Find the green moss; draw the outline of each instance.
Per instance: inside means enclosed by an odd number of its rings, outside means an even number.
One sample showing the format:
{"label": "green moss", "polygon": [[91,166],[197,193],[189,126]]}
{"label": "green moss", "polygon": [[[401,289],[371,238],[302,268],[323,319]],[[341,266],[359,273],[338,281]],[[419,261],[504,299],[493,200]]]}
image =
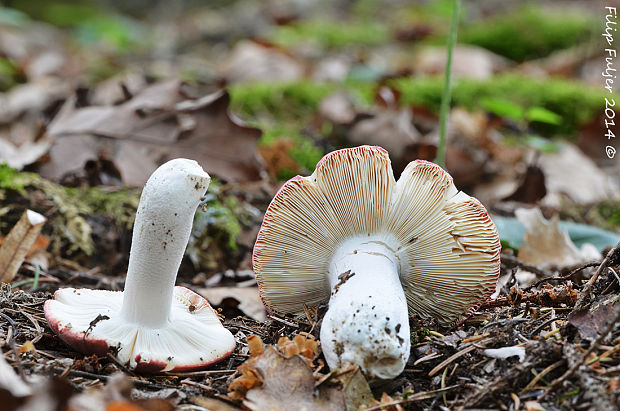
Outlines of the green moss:
{"label": "green moss", "polygon": [[413,345],[420,343],[424,341],[429,337],[431,336],[430,331],[428,328],[421,327],[421,328],[412,327],[410,337],[412,346]]}
{"label": "green moss", "polygon": [[25,82],[26,79],[24,74],[13,60],[6,58],[0,57],[0,92],[6,91],[15,85],[21,83]]}
{"label": "green moss", "polygon": [[217,180],[213,180],[206,195],[207,205],[204,210],[199,209],[195,215],[193,227],[186,253],[196,267],[220,266],[220,264],[212,262],[218,257],[237,250],[238,246],[236,241],[249,217],[241,202],[235,197],[225,192]]}
{"label": "green moss", "polygon": [[620,201],[616,200],[601,201],[594,205],[564,204],[560,217],[565,219],[600,227],[604,229],[620,233]]}
{"label": "green moss", "polygon": [[5,192],[7,190],[11,190],[16,191],[23,195],[25,195],[24,185],[28,183],[31,175],[27,173],[21,173],[17,170],[10,167],[5,163],[0,163],[0,198],[4,198]]}
{"label": "green moss", "polygon": [[[604,101],[601,93],[576,82],[557,78],[535,79],[517,75],[501,75],[486,81],[463,79],[455,81],[452,95],[453,105],[465,107],[469,109],[481,109],[483,102],[493,99],[509,101],[527,110],[536,107],[542,108],[560,116],[561,120],[559,125],[545,124],[543,128],[549,134],[574,134],[579,126],[594,118],[604,107]],[[442,87],[442,80],[439,76],[430,78],[405,78],[394,80],[391,84],[402,93],[401,100],[402,104],[422,106],[438,111],[440,106]]]}
{"label": "green moss", "polygon": [[[110,223],[117,227],[132,228],[139,203],[140,191],[135,189],[118,189],[107,187],[90,187],[68,188],[44,179],[33,173],[23,173],[0,163],[0,199],[10,198],[9,205],[0,208],[2,219],[2,230],[10,229],[22,213],[25,202],[31,202],[29,206],[45,215],[48,219],[45,229],[51,240],[50,252],[55,255],[70,256],[74,258],[91,255],[96,252],[97,244],[94,243],[90,223],[94,217],[103,216],[110,218]],[[209,254],[216,248],[219,256],[237,249],[236,241],[249,215],[243,204],[239,202],[237,198],[222,191],[218,182],[214,180],[209,189],[209,201],[205,211],[197,211],[188,253],[197,266],[201,266],[210,258]]]}
{"label": "green moss", "polygon": [[[567,134],[574,134],[578,127],[594,118],[604,107],[604,101],[600,92],[577,82],[559,78],[534,79],[520,75],[508,74],[494,77],[488,80],[459,79],[454,82],[452,96],[453,106],[462,106],[469,109],[489,109],[483,103],[491,101],[509,102],[517,107],[519,112],[530,113],[526,116],[536,131],[546,135]],[[273,84],[259,83],[241,84],[231,87],[232,110],[251,123],[267,130],[278,130],[284,127],[290,130],[300,130],[307,126],[309,122],[316,113],[321,100],[338,88],[343,89],[351,94],[362,104],[371,104],[376,87],[375,83],[350,80],[341,85],[305,81]],[[401,104],[425,107],[438,112],[440,106],[442,90],[442,77],[417,77],[392,80],[388,84],[401,92]],[[554,116],[554,121],[542,121],[541,113]]]}
{"label": "green moss", "polygon": [[287,140],[293,142],[292,146],[287,153],[295,162],[298,167],[298,170],[291,169],[284,167],[276,171],[276,180],[287,180],[299,174],[307,175],[311,174],[318,162],[325,153],[320,147],[317,147],[312,139],[298,132],[287,128],[280,127],[264,131],[263,136],[260,141],[260,145],[264,147],[272,145],[281,140]]}
{"label": "green moss", "polygon": [[230,88],[231,100],[231,109],[243,117],[253,119],[254,121],[273,122],[277,119],[278,124],[282,121],[295,122],[295,119],[305,118],[315,113],[321,100],[332,91],[332,85],[321,83],[320,84],[303,81],[288,83],[254,83],[234,85]]}
{"label": "green moss", "polygon": [[42,191],[53,206],[52,211],[49,215],[52,227],[51,243],[54,253],[60,254],[63,249],[70,254],[78,251],[90,256],[95,250],[95,245],[92,238],[92,229],[88,222],[89,218],[96,215],[105,215],[111,217],[116,225],[131,229],[139,201],[139,192],[135,190],[109,190],[97,187],[89,188],[68,188],[40,178],[36,178],[28,185]]}
{"label": "green moss", "polygon": [[281,26],[276,29],[271,39],[275,44],[289,48],[304,43],[312,42],[319,45],[324,48],[333,49],[349,46],[368,46],[384,44],[389,41],[389,31],[387,26],[381,23],[374,21],[355,22],[351,21],[338,21],[318,20],[311,20],[301,21],[291,25]]}
{"label": "green moss", "polygon": [[547,11],[538,7],[528,5],[484,20],[463,28],[459,34],[459,41],[480,46],[516,61],[520,61],[547,56],[554,51],[570,47],[588,39],[597,23],[588,15],[565,11]]}

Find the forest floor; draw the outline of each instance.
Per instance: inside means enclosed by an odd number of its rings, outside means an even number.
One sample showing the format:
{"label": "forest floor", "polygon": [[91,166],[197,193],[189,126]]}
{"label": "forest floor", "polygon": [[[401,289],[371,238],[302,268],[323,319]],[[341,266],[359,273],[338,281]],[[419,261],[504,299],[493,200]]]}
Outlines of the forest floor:
{"label": "forest floor", "polygon": [[[269,202],[288,177],[311,174],[320,157],[332,150],[369,143],[388,149],[396,177],[414,158],[432,160],[436,157],[445,52],[452,2],[350,1],[324,2],[214,2],[210,7],[160,1],[148,9],[138,1],[110,8],[103,3],[76,0],[71,5],[19,0],[0,8],[0,241],[4,241],[27,208],[48,218],[16,274],[0,287],[0,344],[6,362],[27,384],[28,396],[0,376],[0,403],[7,409],[135,410],[334,409],[386,409],[618,410],[620,405],[620,167],[608,124],[614,110],[605,106],[610,94],[603,86],[607,48],[601,38],[607,11],[579,1],[511,2],[483,1],[464,5],[453,63],[453,102],[449,118],[446,166],[458,188],[478,198],[488,209],[499,230],[502,246],[500,279],[496,292],[461,325],[449,328],[412,316],[411,355],[403,373],[391,381],[368,381],[356,366],[330,373],[317,343],[325,306],[310,307],[304,319],[267,314],[260,300],[251,262],[253,244]],[[213,178],[205,211],[198,211],[177,282],[208,298],[238,342],[230,357],[200,372],[138,375],[112,355],[80,355],[56,337],[44,318],[43,305],[61,287],[123,290],[131,240],[131,229],[142,185],[159,164],[175,156],[196,159]],[[541,211],[534,223],[520,216],[523,209]]]}

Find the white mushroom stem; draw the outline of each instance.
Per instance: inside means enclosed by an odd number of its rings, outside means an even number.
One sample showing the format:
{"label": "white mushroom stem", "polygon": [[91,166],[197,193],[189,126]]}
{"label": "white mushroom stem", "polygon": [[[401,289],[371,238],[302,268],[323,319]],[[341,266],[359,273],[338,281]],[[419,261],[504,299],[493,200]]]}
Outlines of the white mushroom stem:
{"label": "white mushroom stem", "polygon": [[331,368],[340,367],[346,361],[361,364],[369,378],[393,378],[402,372],[409,357],[410,345],[410,333],[407,302],[399,277],[400,263],[388,238],[363,236],[348,240],[339,246],[331,261],[328,275],[332,289],[329,307],[321,325],[321,341],[326,359]]}
{"label": "white mushroom stem", "polygon": [[210,182],[210,178],[195,161],[184,159],[175,159],[157,169],[146,183],[142,193],[134,225],[128,271],[125,285],[121,315],[125,320],[145,327],[160,328],[166,324],[170,313],[176,276],[190,235],[195,212]]}

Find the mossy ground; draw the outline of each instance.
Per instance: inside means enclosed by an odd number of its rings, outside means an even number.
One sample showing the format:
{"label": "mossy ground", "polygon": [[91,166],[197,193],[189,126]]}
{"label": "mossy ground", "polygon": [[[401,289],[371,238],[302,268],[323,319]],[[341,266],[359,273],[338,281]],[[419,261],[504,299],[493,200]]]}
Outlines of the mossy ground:
{"label": "mossy ground", "polygon": [[[94,231],[100,231],[102,222],[109,226],[103,230],[109,235],[118,232],[128,235],[133,224],[140,197],[140,189],[121,189],[106,187],[65,187],[42,178],[36,174],[19,172],[0,163],[0,199],[7,199],[8,206],[0,208],[1,219],[0,232],[5,236],[26,208],[30,208],[45,215],[49,220],[43,231],[51,238],[50,252],[54,255],[70,256],[76,260],[84,259],[104,251],[97,249],[98,245],[94,238]],[[214,181],[209,190],[210,196],[207,211],[198,210],[192,234],[192,243],[204,253],[210,253],[216,246],[223,254],[236,251],[236,241],[246,214],[235,197],[222,192],[218,183]],[[196,266],[200,267],[202,260],[198,258],[192,260]]]}

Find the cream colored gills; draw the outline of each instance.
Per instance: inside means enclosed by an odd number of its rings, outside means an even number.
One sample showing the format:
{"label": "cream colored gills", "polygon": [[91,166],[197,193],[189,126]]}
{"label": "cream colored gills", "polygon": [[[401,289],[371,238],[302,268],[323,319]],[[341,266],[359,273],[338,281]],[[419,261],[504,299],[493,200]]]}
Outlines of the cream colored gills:
{"label": "cream colored gills", "polygon": [[253,263],[263,301],[274,312],[303,315],[305,305],[330,304],[321,328],[321,343],[329,366],[336,369],[345,361],[357,362],[371,378],[394,378],[404,369],[410,350],[408,314],[432,318],[444,325],[451,325],[463,319],[493,291],[499,274],[499,237],[483,206],[475,199],[456,190],[448,173],[436,165],[422,160],[408,164],[397,183],[394,179],[387,151],[378,147],[362,146],[333,152],[322,158],[312,176],[294,178],[283,186],[269,206],[254,249]]}

